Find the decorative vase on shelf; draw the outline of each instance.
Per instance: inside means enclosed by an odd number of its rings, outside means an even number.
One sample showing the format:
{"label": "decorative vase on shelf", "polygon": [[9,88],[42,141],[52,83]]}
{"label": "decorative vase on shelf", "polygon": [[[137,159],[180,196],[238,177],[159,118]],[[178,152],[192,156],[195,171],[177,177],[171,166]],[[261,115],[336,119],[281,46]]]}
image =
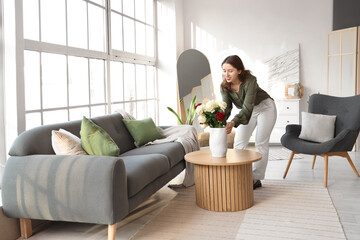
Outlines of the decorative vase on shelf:
{"label": "decorative vase on shelf", "polygon": [[210,128],[209,147],[213,157],[225,157],[227,152],[227,136],[226,129],[224,128]]}

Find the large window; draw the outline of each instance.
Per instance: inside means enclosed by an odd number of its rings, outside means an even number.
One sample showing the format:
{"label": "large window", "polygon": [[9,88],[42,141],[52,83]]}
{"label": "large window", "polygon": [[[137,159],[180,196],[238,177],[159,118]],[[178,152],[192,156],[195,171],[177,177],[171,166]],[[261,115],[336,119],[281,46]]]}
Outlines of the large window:
{"label": "large window", "polygon": [[155,18],[155,0],[22,0],[22,9],[17,9],[17,14],[21,14],[23,21],[23,26],[16,26],[21,28],[23,33],[22,43],[18,46],[23,53],[23,79],[18,79],[18,84],[23,85],[24,93],[23,102],[18,102],[18,107],[23,108],[24,116],[19,116],[20,129],[25,130],[39,125],[80,119],[84,116],[91,117],[108,113],[123,109],[139,119],[146,117],[151,117],[157,122],[157,96],[155,60],[156,55]]}

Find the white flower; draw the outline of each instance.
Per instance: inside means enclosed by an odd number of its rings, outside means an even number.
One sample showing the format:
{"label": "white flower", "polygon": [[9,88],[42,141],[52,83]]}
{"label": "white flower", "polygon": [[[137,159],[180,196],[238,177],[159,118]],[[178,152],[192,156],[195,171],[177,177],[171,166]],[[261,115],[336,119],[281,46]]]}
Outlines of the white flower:
{"label": "white flower", "polygon": [[209,126],[208,125],[208,124],[200,124],[200,126],[203,130],[204,129]]}
{"label": "white flower", "polygon": [[200,105],[196,108],[196,113],[199,115],[203,114],[204,110],[204,104]]}
{"label": "white flower", "polygon": [[223,101],[219,102],[219,107],[220,107],[222,111],[226,111],[225,110],[227,106],[228,105],[224,102]]}
{"label": "white flower", "polygon": [[207,102],[205,107],[205,111],[210,112],[214,112],[216,107],[218,107],[218,105],[216,101],[215,100],[211,100]]}
{"label": "white flower", "polygon": [[206,121],[206,116],[204,114],[200,114],[198,117],[199,124],[200,123],[205,123]]}

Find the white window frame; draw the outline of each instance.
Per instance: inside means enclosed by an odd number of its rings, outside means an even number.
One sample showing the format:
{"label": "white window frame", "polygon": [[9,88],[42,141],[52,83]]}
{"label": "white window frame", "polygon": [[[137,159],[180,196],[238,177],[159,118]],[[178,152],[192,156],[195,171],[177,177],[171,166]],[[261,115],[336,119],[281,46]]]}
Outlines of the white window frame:
{"label": "white window frame", "polygon": [[[106,82],[105,86],[106,92],[106,97],[105,101],[108,113],[112,113],[111,105],[115,103],[111,101],[111,96],[110,61],[117,61],[125,63],[142,64],[148,66],[153,66],[155,70],[155,98],[149,99],[145,99],[145,101],[151,100],[155,100],[155,111],[156,117],[155,122],[158,123],[159,115],[159,106],[157,79],[157,47],[157,37],[156,33],[157,28],[156,15],[156,0],[153,0],[154,18],[154,57],[143,56],[138,54],[115,50],[111,50],[111,39],[110,35],[111,25],[111,15],[110,0],[106,0],[105,7],[107,16],[106,33],[106,40],[107,48],[105,52],[91,50],[54,44],[26,39],[24,39],[23,32],[23,16],[22,12],[23,6],[23,0],[15,0],[16,35],[16,49],[17,95],[17,126],[18,134],[26,130],[26,114],[34,112],[44,112],[43,106],[38,110],[25,111],[25,91],[24,68],[24,51],[29,50],[40,52],[59,54],[70,56],[100,59],[105,60],[106,70]],[[67,103],[67,106],[50,110],[68,110],[75,107],[70,106]],[[92,4],[102,8],[102,6],[88,0],[82,0],[90,4]],[[117,103],[138,102],[137,98],[134,101],[130,101],[114,102]],[[89,104],[87,105],[83,105],[80,107],[95,106],[97,104]],[[144,101],[144,99],[140,99],[139,101]],[[45,109],[47,112],[49,109]]]}

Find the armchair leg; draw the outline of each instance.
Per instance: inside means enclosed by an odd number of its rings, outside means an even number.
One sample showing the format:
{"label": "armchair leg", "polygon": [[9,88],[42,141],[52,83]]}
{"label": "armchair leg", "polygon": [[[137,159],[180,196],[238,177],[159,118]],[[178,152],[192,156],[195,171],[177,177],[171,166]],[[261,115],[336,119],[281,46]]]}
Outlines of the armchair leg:
{"label": "armchair leg", "polygon": [[313,158],[312,169],[314,169],[314,167],[316,159],[316,155],[314,155]]}
{"label": "armchair leg", "polygon": [[327,187],[328,171],[328,156],[326,153],[324,156],[324,186]]}
{"label": "armchair leg", "polygon": [[20,227],[21,237],[26,239],[32,236],[32,228],[31,219],[28,219],[20,218]]}
{"label": "armchair leg", "polygon": [[360,177],[358,172],[351,159],[348,153],[346,152],[345,151],[345,156],[352,168],[355,173],[358,177]]}
{"label": "armchair leg", "polygon": [[293,158],[296,153],[292,151],[292,153],[291,153],[289,161],[287,167],[283,176],[284,180],[285,179],[288,171],[292,162]]}
{"label": "armchair leg", "polygon": [[115,240],[115,237],[117,225],[116,223],[112,225],[108,225],[108,240]]}

